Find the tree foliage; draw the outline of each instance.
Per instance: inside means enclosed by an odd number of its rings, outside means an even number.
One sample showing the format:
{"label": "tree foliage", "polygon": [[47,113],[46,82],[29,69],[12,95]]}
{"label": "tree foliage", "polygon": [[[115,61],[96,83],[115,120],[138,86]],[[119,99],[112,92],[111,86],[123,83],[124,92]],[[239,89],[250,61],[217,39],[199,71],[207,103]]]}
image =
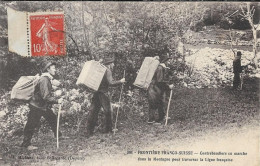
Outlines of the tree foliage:
{"label": "tree foliage", "polygon": [[[203,3],[195,2],[152,2],[148,3],[126,2],[68,2],[64,1],[51,2],[47,1],[43,2],[15,2],[0,2],[1,26],[0,24],[1,34],[0,40],[1,46],[1,77],[5,77],[8,79],[2,80],[1,85],[12,86],[12,81],[15,82],[19,76],[32,74],[40,70],[40,64],[43,59],[27,58],[22,58],[15,54],[8,52],[7,27],[7,16],[6,7],[10,7],[20,11],[34,12],[47,11],[64,11],[65,15],[65,25],[67,49],[67,58],[62,58],[58,60],[67,65],[61,65],[63,72],[60,73],[73,78],[79,73],[72,70],[81,69],[82,62],[92,59],[98,60],[107,56],[116,56],[119,60],[120,64],[116,67],[119,71],[118,75],[122,76],[125,60],[129,59],[133,62],[135,67],[139,68],[144,57],[159,55],[166,50],[178,60],[178,56],[175,51],[180,38],[189,30],[201,30],[203,26],[212,24],[234,28],[246,28],[250,27],[249,23],[247,19],[241,20],[241,16],[238,12],[231,17],[229,21],[222,18],[231,14],[240,9],[240,3],[235,3],[207,2]],[[253,18],[254,23],[260,19],[256,16],[259,12],[259,4],[255,3],[250,4],[255,7],[255,14]],[[31,66],[37,69],[31,72]],[[52,57],[46,59],[53,59]],[[60,77],[65,78],[65,76]]]}

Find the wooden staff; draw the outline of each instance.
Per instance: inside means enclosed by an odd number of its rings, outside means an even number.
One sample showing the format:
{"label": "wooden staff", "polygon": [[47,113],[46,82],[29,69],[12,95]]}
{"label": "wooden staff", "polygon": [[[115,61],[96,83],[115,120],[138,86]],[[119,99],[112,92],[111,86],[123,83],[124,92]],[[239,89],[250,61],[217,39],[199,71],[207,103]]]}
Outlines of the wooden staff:
{"label": "wooden staff", "polygon": [[168,116],[170,105],[170,103],[172,96],[173,89],[172,91],[171,89],[170,93],[170,97],[168,103],[167,109],[166,118],[165,127],[167,124],[168,120]]}
{"label": "wooden staff", "polygon": [[[115,134],[116,131],[118,131],[117,126],[117,122],[119,111],[120,105],[117,109],[116,119],[115,124],[115,126],[113,130],[114,134]],[[123,90],[123,88],[124,82],[121,87],[120,97],[119,100],[119,104],[120,104]],[[122,78],[125,78],[125,69],[124,72],[124,77]]]}
{"label": "wooden staff", "polygon": [[62,104],[60,104],[59,107],[57,121],[57,129],[56,133],[57,141],[57,150],[59,147],[59,121],[60,117],[61,107]]}

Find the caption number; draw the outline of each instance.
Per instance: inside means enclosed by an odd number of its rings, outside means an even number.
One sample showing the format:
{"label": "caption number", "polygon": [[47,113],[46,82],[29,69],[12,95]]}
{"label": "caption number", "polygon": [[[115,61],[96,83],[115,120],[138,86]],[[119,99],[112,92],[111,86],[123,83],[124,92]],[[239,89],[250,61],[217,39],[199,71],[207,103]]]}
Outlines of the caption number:
{"label": "caption number", "polygon": [[127,154],[133,154],[133,151],[127,151]]}
{"label": "caption number", "polygon": [[33,44],[33,48],[34,52],[41,52],[41,44]]}

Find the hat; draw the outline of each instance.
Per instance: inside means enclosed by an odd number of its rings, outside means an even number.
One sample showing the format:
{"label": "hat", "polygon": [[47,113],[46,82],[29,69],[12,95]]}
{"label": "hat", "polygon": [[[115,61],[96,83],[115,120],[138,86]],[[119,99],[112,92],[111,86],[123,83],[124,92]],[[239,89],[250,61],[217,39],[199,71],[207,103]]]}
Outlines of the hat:
{"label": "hat", "polygon": [[170,58],[168,54],[163,54],[160,58],[161,63],[163,63],[170,59],[172,59],[171,56]]}
{"label": "hat", "polygon": [[47,68],[51,66],[52,65],[56,65],[56,63],[54,62],[44,62],[43,65],[42,72],[45,72]]}
{"label": "hat", "polygon": [[238,51],[237,54],[238,56],[242,55],[241,51]]}
{"label": "hat", "polygon": [[104,58],[103,63],[105,65],[107,65],[114,62],[114,58]]}

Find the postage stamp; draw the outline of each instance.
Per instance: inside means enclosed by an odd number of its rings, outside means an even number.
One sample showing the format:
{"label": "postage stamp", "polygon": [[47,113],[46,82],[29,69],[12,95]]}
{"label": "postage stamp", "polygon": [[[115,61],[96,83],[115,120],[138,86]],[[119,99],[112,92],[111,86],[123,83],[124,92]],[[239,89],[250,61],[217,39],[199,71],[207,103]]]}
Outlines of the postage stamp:
{"label": "postage stamp", "polygon": [[66,54],[65,43],[64,22],[64,14],[47,14],[43,15],[31,15],[29,16],[30,26],[30,40],[31,56],[58,55],[64,55]]}

